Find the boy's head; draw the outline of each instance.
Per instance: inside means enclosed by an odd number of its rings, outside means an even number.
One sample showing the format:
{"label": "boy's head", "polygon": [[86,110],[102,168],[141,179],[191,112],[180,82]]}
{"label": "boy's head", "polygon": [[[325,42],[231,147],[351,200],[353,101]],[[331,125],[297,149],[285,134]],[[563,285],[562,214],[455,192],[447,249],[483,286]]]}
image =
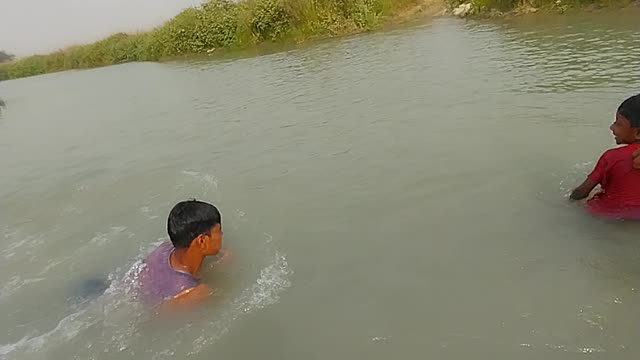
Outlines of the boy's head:
{"label": "boy's head", "polygon": [[625,100],[619,107],[616,114],[616,120],[610,127],[610,129],[613,133],[617,144],[628,144],[640,142],[640,95],[635,95]]}
{"label": "boy's head", "polygon": [[174,206],[169,215],[167,225],[167,230],[174,247],[184,249],[193,248],[205,255],[215,255],[220,251],[222,244],[222,236],[221,217],[220,213],[216,207],[210,204],[203,202],[194,199],[180,202]]}

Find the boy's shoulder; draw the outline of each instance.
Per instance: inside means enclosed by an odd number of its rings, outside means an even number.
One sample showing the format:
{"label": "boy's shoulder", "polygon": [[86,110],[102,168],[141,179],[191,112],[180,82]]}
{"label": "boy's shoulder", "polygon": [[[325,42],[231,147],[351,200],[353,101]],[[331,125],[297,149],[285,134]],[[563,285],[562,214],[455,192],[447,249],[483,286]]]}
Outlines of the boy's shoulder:
{"label": "boy's shoulder", "polygon": [[593,173],[601,173],[601,175],[621,166],[626,167],[633,167],[633,152],[640,149],[640,144],[630,144],[616,147],[606,150],[600,157],[594,169]]}
{"label": "boy's shoulder", "polygon": [[640,148],[640,144],[627,144],[629,145],[624,145],[612,148],[605,151],[600,157],[606,158],[613,159],[630,157],[632,153]]}
{"label": "boy's shoulder", "polygon": [[173,250],[173,246],[171,242],[167,241],[164,241],[156,246],[146,257],[144,260],[145,263],[152,262],[153,259],[157,258],[169,253]]}

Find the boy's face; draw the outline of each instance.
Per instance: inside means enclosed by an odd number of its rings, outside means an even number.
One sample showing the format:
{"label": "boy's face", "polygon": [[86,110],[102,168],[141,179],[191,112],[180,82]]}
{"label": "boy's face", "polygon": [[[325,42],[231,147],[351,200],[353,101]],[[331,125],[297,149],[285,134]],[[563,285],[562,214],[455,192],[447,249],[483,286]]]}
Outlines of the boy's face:
{"label": "boy's face", "polygon": [[616,144],[631,144],[636,142],[640,140],[640,129],[632,127],[630,122],[622,115],[616,113],[616,119],[610,128],[615,138]]}
{"label": "boy's face", "polygon": [[217,224],[210,229],[209,233],[201,234],[198,241],[194,241],[199,247],[203,255],[208,256],[216,255],[220,250],[222,246],[222,241],[223,233],[222,229],[221,224]]}

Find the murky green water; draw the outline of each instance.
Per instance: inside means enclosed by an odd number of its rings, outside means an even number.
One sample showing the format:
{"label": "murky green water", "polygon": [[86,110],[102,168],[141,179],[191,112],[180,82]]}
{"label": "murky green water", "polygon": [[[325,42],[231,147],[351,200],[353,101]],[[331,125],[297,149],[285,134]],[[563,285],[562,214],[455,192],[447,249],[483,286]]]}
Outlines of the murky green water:
{"label": "murky green water", "polygon": [[[566,17],[533,17],[500,22],[468,22],[443,18],[409,29],[365,35],[257,58],[190,64],[135,64],[0,83],[0,95],[8,103],[0,118],[0,314],[0,359],[166,359],[170,358],[265,359],[566,359],[581,358],[636,359],[640,354],[637,338],[640,319],[640,224],[594,220],[565,198],[567,191],[581,181],[601,152],[614,144],[607,128],[620,101],[640,90],[640,11],[625,11]],[[226,245],[234,251],[233,262],[223,269],[205,268],[205,280],[221,291],[209,304],[180,319],[150,319],[131,297],[138,261],[165,237],[166,216],[174,202],[193,196],[217,203],[223,212]],[[84,280],[109,276],[114,282],[103,296],[84,304],[72,300]]]}

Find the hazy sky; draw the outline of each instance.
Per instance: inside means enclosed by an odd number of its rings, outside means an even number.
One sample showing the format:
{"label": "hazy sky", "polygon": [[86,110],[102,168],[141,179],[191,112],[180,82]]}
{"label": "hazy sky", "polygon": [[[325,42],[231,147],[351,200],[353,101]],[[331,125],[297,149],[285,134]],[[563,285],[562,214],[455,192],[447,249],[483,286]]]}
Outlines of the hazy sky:
{"label": "hazy sky", "polygon": [[20,56],[51,51],[71,45],[95,40],[115,32],[145,30],[163,22],[175,15],[183,8],[200,3],[202,0],[0,0],[0,50],[6,50]]}

